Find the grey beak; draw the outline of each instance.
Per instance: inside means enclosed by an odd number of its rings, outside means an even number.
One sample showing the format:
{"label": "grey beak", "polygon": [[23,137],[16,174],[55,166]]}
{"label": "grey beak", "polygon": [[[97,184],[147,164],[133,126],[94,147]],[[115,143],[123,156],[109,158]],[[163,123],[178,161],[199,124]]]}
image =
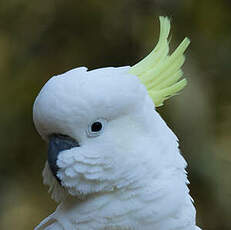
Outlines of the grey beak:
{"label": "grey beak", "polygon": [[49,137],[48,157],[48,163],[53,174],[60,183],[60,179],[57,176],[57,172],[59,169],[59,167],[57,165],[57,161],[59,153],[62,151],[70,149],[74,147],[78,147],[80,146],[78,142],[72,138],[68,136],[58,134],[54,134]]}

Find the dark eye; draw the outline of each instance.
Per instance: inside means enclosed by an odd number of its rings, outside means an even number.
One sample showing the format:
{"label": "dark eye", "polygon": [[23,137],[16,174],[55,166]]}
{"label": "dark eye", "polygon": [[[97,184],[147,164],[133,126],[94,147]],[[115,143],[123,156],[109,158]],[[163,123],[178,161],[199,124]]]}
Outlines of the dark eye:
{"label": "dark eye", "polygon": [[101,122],[97,121],[98,122],[94,122],[91,126],[91,131],[94,132],[99,132],[102,128],[103,126]]}
{"label": "dark eye", "polygon": [[92,137],[97,136],[99,136],[103,132],[107,121],[104,119],[98,119],[94,121],[89,124],[87,132],[88,136]]}

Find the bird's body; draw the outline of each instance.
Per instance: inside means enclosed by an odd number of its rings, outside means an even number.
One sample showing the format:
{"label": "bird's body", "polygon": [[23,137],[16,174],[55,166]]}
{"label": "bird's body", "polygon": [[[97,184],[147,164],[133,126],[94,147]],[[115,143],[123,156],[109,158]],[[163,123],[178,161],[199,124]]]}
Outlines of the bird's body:
{"label": "bird's body", "polygon": [[[34,109],[34,121],[37,129],[41,136],[49,142],[48,159],[43,174],[45,183],[49,185],[53,198],[60,203],[55,212],[34,229],[39,230],[192,230],[196,230],[195,217],[195,211],[187,186],[186,163],[179,150],[177,138],[158,114],[146,85],[138,77],[142,72],[139,66],[131,67],[127,66],[118,68],[105,68],[89,71],[85,67],[78,68],[58,76],[51,78],[41,91],[35,102]],[[175,83],[182,74],[178,71],[182,63],[181,58],[187,43],[178,54],[180,61],[165,55],[159,57],[162,64],[169,64],[174,63],[172,70],[176,79],[170,80],[160,72],[164,80],[155,85],[151,95],[155,97],[157,104],[161,104],[166,98],[180,90],[184,86],[184,81]],[[162,18],[162,22],[168,26],[168,20]],[[160,34],[168,34],[168,28]],[[161,42],[164,46],[169,43]],[[162,49],[158,52],[167,52]]]}
{"label": "bird's body", "polygon": [[[135,188],[128,192],[128,191],[121,193],[121,191],[104,194],[93,195],[84,200],[80,200],[69,196],[62,204],[58,206],[57,210],[40,225],[43,227],[37,229],[64,230],[99,230],[103,229],[108,230],[157,230],[161,229],[170,230],[196,230],[195,223],[192,222],[195,218],[195,210],[190,200],[185,199],[185,195],[178,192],[177,191],[176,179],[174,179],[164,188],[160,189],[160,185],[155,188],[151,188],[149,183],[146,187],[151,189],[147,191],[143,188]],[[166,195],[170,191],[165,189],[169,189],[173,192],[170,196]],[[165,195],[161,194],[165,190]],[[49,227],[45,227],[47,223]],[[56,227],[51,227],[52,225]]]}

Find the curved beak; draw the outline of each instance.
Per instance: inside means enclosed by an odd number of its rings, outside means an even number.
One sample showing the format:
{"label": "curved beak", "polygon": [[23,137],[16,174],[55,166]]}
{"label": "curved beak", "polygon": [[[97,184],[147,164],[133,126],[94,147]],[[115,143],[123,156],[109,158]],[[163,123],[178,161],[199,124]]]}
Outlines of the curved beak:
{"label": "curved beak", "polygon": [[57,165],[57,161],[59,153],[63,151],[68,150],[74,147],[78,147],[80,146],[78,142],[72,138],[68,136],[58,134],[54,134],[49,137],[48,156],[48,163],[53,174],[60,183],[60,179],[57,176],[57,172],[59,169],[59,167]]}

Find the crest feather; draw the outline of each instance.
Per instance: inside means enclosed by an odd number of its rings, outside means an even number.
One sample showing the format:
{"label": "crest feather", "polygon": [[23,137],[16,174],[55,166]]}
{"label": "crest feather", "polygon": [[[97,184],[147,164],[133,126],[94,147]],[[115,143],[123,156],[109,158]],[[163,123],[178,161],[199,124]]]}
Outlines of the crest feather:
{"label": "crest feather", "polygon": [[183,72],[181,68],[185,60],[184,53],[188,46],[190,42],[189,38],[185,38],[173,53],[169,56],[169,43],[168,38],[170,30],[170,22],[168,18],[163,16],[159,17],[160,23],[160,31],[159,40],[156,46],[151,53],[138,63],[130,68],[130,73],[139,77],[141,81],[146,87],[156,107],[161,106],[165,100],[175,95],[186,86],[187,82],[186,79],[178,80],[183,76]]}

